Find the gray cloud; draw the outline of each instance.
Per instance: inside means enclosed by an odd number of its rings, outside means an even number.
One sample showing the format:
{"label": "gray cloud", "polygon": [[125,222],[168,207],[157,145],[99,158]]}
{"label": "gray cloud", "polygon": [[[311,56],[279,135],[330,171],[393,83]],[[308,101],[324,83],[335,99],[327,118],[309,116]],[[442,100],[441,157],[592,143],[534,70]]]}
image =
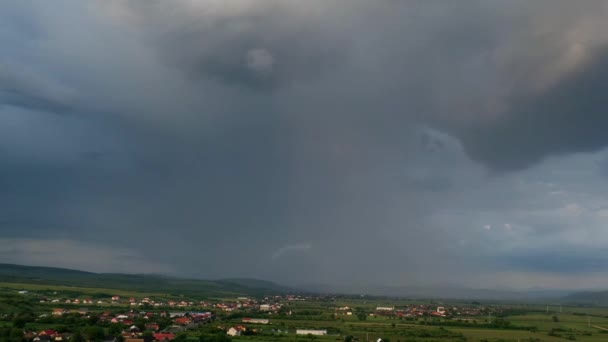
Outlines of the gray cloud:
{"label": "gray cloud", "polygon": [[71,108],[71,104],[75,91],[52,81],[20,65],[4,65],[0,64],[0,104],[3,104],[56,113],[67,113]]}

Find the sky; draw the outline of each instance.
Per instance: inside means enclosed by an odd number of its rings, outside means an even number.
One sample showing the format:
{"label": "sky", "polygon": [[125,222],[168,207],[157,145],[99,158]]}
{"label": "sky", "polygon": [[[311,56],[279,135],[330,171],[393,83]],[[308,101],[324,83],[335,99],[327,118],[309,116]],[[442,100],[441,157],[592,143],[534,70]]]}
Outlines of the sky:
{"label": "sky", "polygon": [[315,0],[35,1],[8,0],[0,2],[0,240],[0,262],[73,268],[99,272],[152,273],[201,278],[254,277],[291,285],[304,284],[420,286],[448,284],[482,288],[515,288],[596,289],[608,287],[608,106],[604,95],[608,79],[608,3],[600,0],[476,1]]}

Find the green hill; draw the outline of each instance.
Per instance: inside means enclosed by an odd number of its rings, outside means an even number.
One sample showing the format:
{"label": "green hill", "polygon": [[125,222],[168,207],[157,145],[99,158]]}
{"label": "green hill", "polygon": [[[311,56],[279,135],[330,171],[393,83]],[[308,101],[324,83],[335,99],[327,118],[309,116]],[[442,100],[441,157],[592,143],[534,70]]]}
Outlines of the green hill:
{"label": "green hill", "polygon": [[95,273],[68,269],[49,267],[26,266],[10,264],[0,264],[0,282],[11,283],[20,283],[46,285],[53,285],[115,289],[146,292],[203,296],[254,295],[277,294],[291,291],[290,289],[271,282],[252,279],[202,280],[196,279],[188,279],[156,275],[138,275],[103,273]]}

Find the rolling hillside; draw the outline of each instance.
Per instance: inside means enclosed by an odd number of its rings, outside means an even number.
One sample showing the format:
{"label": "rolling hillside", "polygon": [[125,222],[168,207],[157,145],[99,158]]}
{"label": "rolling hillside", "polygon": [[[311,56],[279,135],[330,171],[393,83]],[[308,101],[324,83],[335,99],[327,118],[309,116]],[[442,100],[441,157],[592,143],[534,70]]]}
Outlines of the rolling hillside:
{"label": "rolling hillside", "polygon": [[55,285],[130,290],[146,292],[160,292],[170,294],[183,294],[203,296],[240,295],[261,295],[288,292],[290,289],[271,282],[252,279],[202,280],[194,279],[187,279],[155,275],[139,275],[96,273],[59,268],[47,267],[26,266],[10,264],[0,264],[0,282],[11,283],[21,283],[47,285]]}

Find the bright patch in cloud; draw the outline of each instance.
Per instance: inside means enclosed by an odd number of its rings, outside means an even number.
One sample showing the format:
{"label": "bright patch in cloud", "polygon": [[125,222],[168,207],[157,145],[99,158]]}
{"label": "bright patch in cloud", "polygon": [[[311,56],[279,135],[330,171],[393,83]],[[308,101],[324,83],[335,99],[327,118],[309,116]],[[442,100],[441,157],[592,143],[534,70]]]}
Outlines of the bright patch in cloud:
{"label": "bright patch in cloud", "polygon": [[276,259],[288,253],[298,252],[310,250],[313,246],[309,243],[298,243],[300,244],[286,245],[276,250],[274,254],[272,255],[272,259]]}

